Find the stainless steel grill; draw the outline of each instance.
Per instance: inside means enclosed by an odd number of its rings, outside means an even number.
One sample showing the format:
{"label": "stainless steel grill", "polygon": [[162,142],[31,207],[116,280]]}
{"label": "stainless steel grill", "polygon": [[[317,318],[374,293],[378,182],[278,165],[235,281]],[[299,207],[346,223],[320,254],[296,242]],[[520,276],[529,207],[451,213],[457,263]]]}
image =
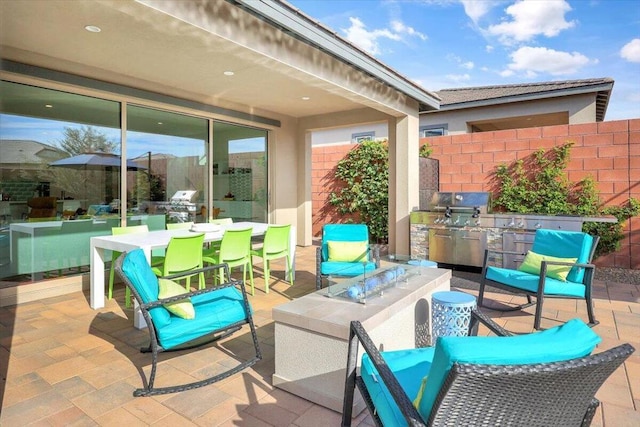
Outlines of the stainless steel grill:
{"label": "stainless steel grill", "polygon": [[[536,230],[541,228],[558,230],[581,231],[585,221],[615,222],[614,218],[567,216],[492,213],[490,192],[438,192],[433,194],[427,210],[411,212],[411,254],[412,258],[427,259],[446,264],[481,267],[485,249],[489,246],[495,249],[525,254],[531,247]],[[508,254],[501,259],[502,266],[509,268],[516,268],[522,260],[523,255]]]}
{"label": "stainless steel grill", "polygon": [[167,212],[169,222],[184,222],[195,221],[196,211],[196,204],[192,200],[198,192],[195,190],[179,190],[171,197]]}
{"label": "stainless steel grill", "polygon": [[430,224],[428,241],[429,247],[429,259],[437,262],[450,264],[474,266],[481,266],[483,256],[487,243],[487,230],[482,228],[483,218],[490,211],[490,193],[482,192],[438,192],[433,195],[425,220]]}

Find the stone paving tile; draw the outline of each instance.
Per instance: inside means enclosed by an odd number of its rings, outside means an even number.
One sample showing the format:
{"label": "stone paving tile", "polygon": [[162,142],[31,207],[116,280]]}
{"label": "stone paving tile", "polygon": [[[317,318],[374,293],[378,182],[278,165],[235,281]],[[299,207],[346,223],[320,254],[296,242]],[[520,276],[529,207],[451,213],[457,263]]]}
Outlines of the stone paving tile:
{"label": "stone paving tile", "polygon": [[[270,294],[264,294],[264,280],[259,266],[255,277],[256,295],[251,297],[263,360],[249,369],[211,386],[187,392],[134,399],[132,392],[142,384],[138,369],[149,374],[151,355],[139,353],[139,347],[148,344],[148,332],[132,328],[132,310],[124,308],[124,289],[118,286],[114,300],[108,301],[104,309],[94,311],[89,308],[87,293],[77,293],[0,309],[0,363],[8,364],[6,387],[0,415],[0,425],[10,427],[28,424],[40,426],[72,425],[129,426],[157,425],[162,426],[268,426],[319,427],[340,425],[340,414],[273,387],[271,383],[275,357],[272,307],[315,290],[315,247],[298,248],[296,283],[292,286],[280,279],[284,273],[277,267],[270,281]],[[596,353],[628,341],[640,350],[640,286],[595,283],[596,315],[601,323],[593,329],[603,337]],[[161,354],[156,385],[160,386],[190,381],[209,375],[250,355],[251,336],[246,329],[203,350]],[[615,372],[597,394],[603,403],[597,411],[592,425],[610,427],[640,425],[640,351],[636,351],[623,366]],[[586,307],[582,301],[546,300],[543,312],[542,326],[547,329],[573,317],[586,318]],[[482,308],[497,323],[516,333],[532,333],[534,306],[525,310],[505,313]],[[524,302],[524,298],[499,293],[487,292],[488,303],[499,305]],[[353,426],[366,427],[375,425],[370,415],[364,411],[353,419]],[[462,289],[476,296],[477,290]]]}

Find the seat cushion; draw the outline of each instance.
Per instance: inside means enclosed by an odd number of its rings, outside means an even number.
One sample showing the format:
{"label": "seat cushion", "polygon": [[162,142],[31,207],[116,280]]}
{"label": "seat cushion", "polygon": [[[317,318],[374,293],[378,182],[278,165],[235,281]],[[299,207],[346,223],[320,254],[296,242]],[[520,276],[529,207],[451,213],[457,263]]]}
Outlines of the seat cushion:
{"label": "seat cushion", "polygon": [[[382,356],[398,380],[409,399],[413,399],[417,396],[423,376],[430,370],[435,348],[429,347],[416,349],[381,352]],[[407,425],[401,412],[387,388],[379,378],[378,373],[366,352],[362,357],[361,370],[361,376],[376,408],[377,413],[385,426],[402,426]]]}
{"label": "seat cushion", "polygon": [[437,396],[450,370],[454,363],[513,365],[556,362],[588,356],[602,339],[581,320],[575,318],[564,324],[541,332],[507,337],[488,336],[476,337],[438,337],[431,369],[426,373],[428,377],[422,399],[419,403],[418,410],[425,420],[428,419]]}
{"label": "seat cushion", "polygon": [[[572,258],[576,257],[578,263],[589,263],[594,238],[587,233],[544,229],[538,229],[536,232],[531,250],[537,253],[562,258]],[[584,275],[584,269],[573,267],[567,276],[567,280],[573,282],[582,282]]]}
{"label": "seat cushion", "polygon": [[[536,293],[539,285],[539,276],[521,271],[489,266],[486,271],[486,278],[493,281],[511,286],[512,287],[534,293]],[[567,296],[579,298],[585,298],[586,287],[581,283],[577,283],[550,278],[546,276],[545,281],[544,295],[548,295]]]}
{"label": "seat cushion", "polygon": [[355,276],[375,270],[376,267],[374,262],[367,262],[363,267],[363,263],[355,262],[357,263],[342,262],[329,261],[325,262],[322,262],[320,268],[321,274],[325,275],[348,276]]}
{"label": "seat cushion", "polygon": [[163,348],[168,349],[178,346],[187,342],[219,330],[224,330],[227,326],[248,318],[244,307],[242,294],[234,287],[228,287],[219,290],[191,297],[191,302],[195,311],[194,319],[190,320],[181,318],[172,314],[170,322],[157,330],[158,340]]}

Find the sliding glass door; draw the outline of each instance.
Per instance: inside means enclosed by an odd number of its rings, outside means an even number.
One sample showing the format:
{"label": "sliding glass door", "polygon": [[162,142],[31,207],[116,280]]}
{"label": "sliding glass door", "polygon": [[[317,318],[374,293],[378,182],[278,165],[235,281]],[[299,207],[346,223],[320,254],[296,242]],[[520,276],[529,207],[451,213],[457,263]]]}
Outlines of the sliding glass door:
{"label": "sliding glass door", "polygon": [[150,229],[164,229],[166,223],[187,222],[206,222],[208,218],[207,211],[208,179],[207,172],[208,121],[205,119],[133,105],[127,105],[127,116],[126,150],[129,158],[137,167],[127,172],[127,225],[147,223]]}
{"label": "sliding glass door", "polygon": [[213,185],[213,202],[212,217],[228,217],[236,221],[246,221],[267,222],[267,203],[268,199],[267,182],[267,131],[226,123],[215,122],[213,126],[213,159],[212,163]]}
{"label": "sliding glass door", "polygon": [[0,81],[0,243],[0,287],[88,272],[91,236],[110,235],[113,226],[147,224],[150,230],[162,230],[170,222],[205,222],[214,217],[229,217],[236,221],[268,222],[267,130],[216,121],[203,115],[190,115],[130,103],[125,100],[115,101],[6,81]]}

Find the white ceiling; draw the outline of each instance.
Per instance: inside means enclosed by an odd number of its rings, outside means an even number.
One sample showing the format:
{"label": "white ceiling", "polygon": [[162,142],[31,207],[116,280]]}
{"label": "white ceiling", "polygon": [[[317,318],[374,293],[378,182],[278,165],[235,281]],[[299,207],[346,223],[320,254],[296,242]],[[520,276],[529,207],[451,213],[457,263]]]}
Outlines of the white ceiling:
{"label": "white ceiling", "polygon": [[[2,58],[155,92],[260,115],[267,115],[271,112],[293,117],[298,117],[350,110],[373,105],[366,98],[299,69],[294,68],[275,58],[271,58],[139,3],[131,1],[99,1],[77,0],[63,0],[0,1],[0,52]],[[230,5],[222,0],[218,2],[199,2],[213,8],[218,6],[229,9]],[[301,43],[281,33],[281,43],[292,45]],[[88,24],[102,28],[100,33],[91,33],[84,29]],[[228,70],[234,71],[235,75],[227,78],[223,73]],[[245,14],[248,19],[255,19],[238,9],[236,14]],[[302,96],[310,97],[306,102]]]}

